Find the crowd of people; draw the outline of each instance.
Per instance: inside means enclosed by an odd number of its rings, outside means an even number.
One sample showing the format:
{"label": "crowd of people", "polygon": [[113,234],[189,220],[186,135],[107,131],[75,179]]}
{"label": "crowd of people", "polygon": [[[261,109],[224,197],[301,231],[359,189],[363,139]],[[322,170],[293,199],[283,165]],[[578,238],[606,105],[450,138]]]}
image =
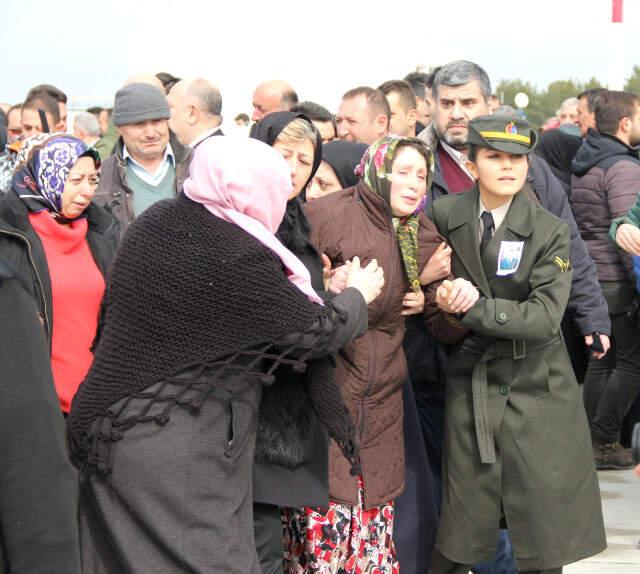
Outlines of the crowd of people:
{"label": "crowd of people", "polygon": [[52,85],[34,86],[21,104],[0,106],[0,351],[3,464],[0,475],[0,571],[28,573],[140,574],[145,573],[334,574],[559,574],[564,566],[604,551],[606,540],[596,470],[631,469],[630,429],[640,416],[640,156],[640,95],[594,88],[561,103],[556,120],[538,130],[493,94],[486,70],[471,61],[453,61],[433,70],[346,91],[335,113],[312,101],[301,101],[290,83],[271,79],[254,88],[252,115],[239,114],[234,122],[249,134],[223,134],[221,90],[205,78],[182,79],[167,73],[133,76],[116,92],[112,109],[93,108],[68,116],[66,94]]}

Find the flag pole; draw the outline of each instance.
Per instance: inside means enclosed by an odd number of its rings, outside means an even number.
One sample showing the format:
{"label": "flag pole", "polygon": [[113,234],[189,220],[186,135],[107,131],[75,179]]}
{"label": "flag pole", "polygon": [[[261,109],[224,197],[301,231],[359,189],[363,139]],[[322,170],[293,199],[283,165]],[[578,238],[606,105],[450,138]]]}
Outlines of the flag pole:
{"label": "flag pole", "polygon": [[616,90],[623,90],[625,81],[624,53],[623,0],[612,0],[612,11],[610,27],[609,55],[608,84],[609,89]]}

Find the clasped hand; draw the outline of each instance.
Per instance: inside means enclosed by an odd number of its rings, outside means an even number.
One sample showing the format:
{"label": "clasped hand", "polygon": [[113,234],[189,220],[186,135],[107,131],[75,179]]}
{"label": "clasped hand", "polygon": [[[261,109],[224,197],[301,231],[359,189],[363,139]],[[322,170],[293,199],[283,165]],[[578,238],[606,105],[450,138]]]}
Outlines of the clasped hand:
{"label": "clasped hand", "polygon": [[465,313],[472,308],[479,298],[479,292],[470,282],[462,278],[457,278],[452,281],[448,280],[443,281],[442,285],[438,287],[436,295],[436,302],[439,308],[444,311],[451,314]]}

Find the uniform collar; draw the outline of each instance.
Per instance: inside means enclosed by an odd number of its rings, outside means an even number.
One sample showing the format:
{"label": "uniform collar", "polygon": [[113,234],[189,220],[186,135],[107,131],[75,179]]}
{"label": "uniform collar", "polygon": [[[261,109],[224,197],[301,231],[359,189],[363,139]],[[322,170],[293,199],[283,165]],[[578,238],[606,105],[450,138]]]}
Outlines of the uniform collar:
{"label": "uniform collar", "polygon": [[[527,198],[527,190],[523,189],[513,197],[505,217],[505,222],[508,228],[512,231],[523,237],[527,237],[531,234],[535,220],[535,207],[532,201]],[[452,230],[470,222],[473,222],[479,218],[478,206],[480,201],[477,185],[471,190],[463,194],[455,209],[450,210],[448,222],[448,229]]]}

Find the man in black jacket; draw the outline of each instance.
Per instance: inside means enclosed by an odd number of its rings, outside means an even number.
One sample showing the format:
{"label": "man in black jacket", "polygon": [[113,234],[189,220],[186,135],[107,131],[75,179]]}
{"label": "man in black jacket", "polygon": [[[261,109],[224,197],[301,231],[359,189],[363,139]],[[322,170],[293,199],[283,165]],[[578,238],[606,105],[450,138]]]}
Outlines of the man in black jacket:
{"label": "man in black jacket", "polygon": [[0,573],[49,574],[76,574],[80,573],[77,516],[77,477],[68,460],[64,439],[64,425],[53,384],[48,347],[43,326],[32,298],[21,285],[16,275],[4,260],[0,259],[0,395],[0,441],[2,445],[2,465],[0,469]]}

